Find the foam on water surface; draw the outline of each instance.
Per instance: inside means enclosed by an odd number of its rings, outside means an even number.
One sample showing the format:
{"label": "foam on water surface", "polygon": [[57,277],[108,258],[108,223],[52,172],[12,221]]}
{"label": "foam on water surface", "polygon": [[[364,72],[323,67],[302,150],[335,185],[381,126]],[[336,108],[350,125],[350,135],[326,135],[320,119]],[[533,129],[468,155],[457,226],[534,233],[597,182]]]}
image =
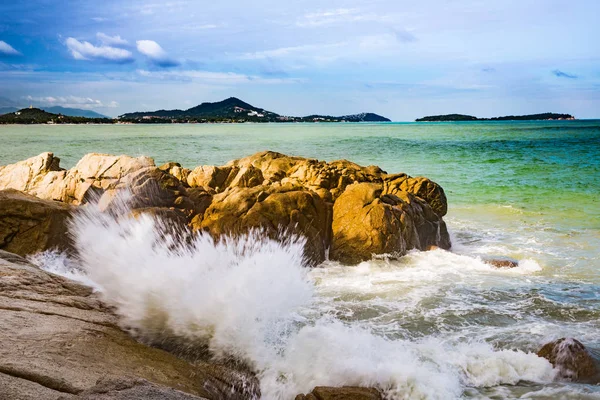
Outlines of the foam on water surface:
{"label": "foam on water surface", "polygon": [[489,388],[530,382],[545,384],[552,382],[555,372],[547,361],[529,353],[528,343],[507,343],[516,327],[535,320],[541,333],[552,324],[542,318],[530,319],[524,315],[531,301],[529,290],[537,283],[535,273],[542,268],[533,260],[511,270],[495,269],[479,258],[442,251],[414,252],[399,260],[373,260],[352,268],[334,263],[310,270],[304,267],[302,256],[303,240],[293,237],[283,243],[272,241],[255,232],[244,237],[216,242],[206,235],[198,234],[190,242],[180,243],[162,225],[148,215],[130,219],[125,209],[116,215],[101,212],[91,204],[77,212],[72,228],[79,257],[75,261],[53,253],[40,254],[33,260],[48,270],[95,287],[107,302],[115,306],[123,327],[143,341],[154,343],[168,342],[179,343],[188,354],[207,348],[216,359],[243,361],[255,371],[261,380],[262,397],[266,399],[288,399],[317,385],[354,385],[379,387],[391,399],[441,399],[478,396]]}

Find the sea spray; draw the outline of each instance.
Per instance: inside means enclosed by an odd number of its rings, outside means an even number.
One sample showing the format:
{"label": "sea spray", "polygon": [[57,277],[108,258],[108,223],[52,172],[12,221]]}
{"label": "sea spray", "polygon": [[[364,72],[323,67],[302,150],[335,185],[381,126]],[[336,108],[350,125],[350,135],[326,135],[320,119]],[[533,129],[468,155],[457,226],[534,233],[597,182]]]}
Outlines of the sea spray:
{"label": "sea spray", "polygon": [[[496,351],[487,343],[444,340],[440,338],[402,339],[383,334],[368,324],[340,319],[330,306],[338,300],[318,297],[314,283],[327,280],[327,269],[308,270],[303,264],[303,241],[298,237],[276,242],[255,231],[243,236],[215,241],[208,234],[199,233],[181,242],[165,222],[144,214],[132,217],[125,206],[103,213],[97,205],[89,204],[76,212],[71,229],[78,254],[77,259],[71,260],[48,253],[36,259],[46,268],[90,284],[100,292],[106,302],[116,307],[122,326],[142,341],[163,347],[191,358],[209,355],[217,360],[242,362],[251,368],[261,380],[261,391],[263,399],[289,399],[318,385],[353,385],[378,387],[391,399],[444,399],[461,397],[466,388],[513,384],[521,380],[548,382],[554,373],[548,361],[523,352],[508,350]],[[424,265],[419,271],[401,266],[391,273],[406,274],[405,279],[429,277],[431,283],[454,276],[464,280],[475,271],[493,271],[479,260],[454,256],[472,266],[462,273],[444,265],[448,252],[435,251],[421,260]],[[368,262],[352,270],[372,281],[378,279]],[[356,280],[338,284],[349,286],[359,284],[361,280]],[[419,259],[422,253],[412,253],[407,260]],[[338,266],[331,270],[345,270],[350,267]]]}

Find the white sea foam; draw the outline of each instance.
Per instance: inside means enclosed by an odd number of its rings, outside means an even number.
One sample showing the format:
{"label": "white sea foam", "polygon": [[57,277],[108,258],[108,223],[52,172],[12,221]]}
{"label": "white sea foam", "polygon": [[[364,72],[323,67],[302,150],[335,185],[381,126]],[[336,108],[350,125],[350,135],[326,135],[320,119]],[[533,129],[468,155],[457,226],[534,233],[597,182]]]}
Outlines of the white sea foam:
{"label": "white sea foam", "polygon": [[76,263],[46,254],[36,260],[50,270],[83,281],[90,280],[108,303],[115,305],[123,326],[144,340],[155,341],[175,339],[206,344],[214,356],[243,360],[254,369],[261,380],[261,390],[263,399],[289,399],[318,385],[350,385],[373,386],[383,389],[389,399],[444,399],[460,397],[465,388],[512,384],[522,380],[545,382],[552,380],[554,372],[546,360],[520,351],[496,350],[488,343],[449,341],[433,337],[423,340],[405,340],[387,338],[371,328],[368,322],[339,321],[326,310],[336,305],[326,293],[366,291],[384,299],[395,294],[386,291],[386,279],[396,282],[420,282],[414,305],[448,281],[464,282],[474,275],[502,274],[478,259],[442,251],[409,254],[400,264],[385,270],[385,261],[367,262],[351,270],[343,265],[309,271],[304,267],[302,256],[303,240],[293,238],[283,243],[267,239],[256,232],[244,237],[215,242],[209,236],[200,234],[188,243],[181,244],[150,216],[130,218],[125,211],[116,215],[101,212],[92,205],[77,213],[72,228],[79,257]]}

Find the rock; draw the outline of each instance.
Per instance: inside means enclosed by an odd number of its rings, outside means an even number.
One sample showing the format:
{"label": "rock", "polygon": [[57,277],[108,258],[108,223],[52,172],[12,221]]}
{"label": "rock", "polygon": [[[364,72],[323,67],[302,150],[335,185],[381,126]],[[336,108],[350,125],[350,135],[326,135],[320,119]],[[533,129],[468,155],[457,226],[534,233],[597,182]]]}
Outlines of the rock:
{"label": "rock", "polygon": [[301,394],[296,396],[295,400],[382,400],[383,398],[381,392],[374,388],[354,387],[326,387],[315,387],[313,391],[307,395]]}
{"label": "rock", "polygon": [[446,249],[450,247],[449,236],[444,222],[425,201],[407,192],[395,190],[395,194],[385,194],[384,185],[376,183],[358,183],[348,186],[344,192],[334,203],[332,229],[333,235],[330,258],[349,264],[355,264],[368,259],[377,254],[388,254],[394,257],[402,256],[410,249],[425,250],[433,245]]}
{"label": "rock", "polygon": [[106,190],[100,199],[100,207],[103,209],[110,209],[117,197],[117,193],[127,189],[130,195],[126,202],[131,209],[151,207],[174,207],[178,197],[187,195],[186,189],[177,178],[163,171],[156,167],[146,167],[130,173],[121,179],[116,185]]}
{"label": "rock", "polygon": [[237,173],[237,169],[230,179],[230,175],[232,171],[231,167],[201,166],[199,166],[190,173],[187,178],[187,182],[190,187],[200,187],[211,188],[222,192],[226,187],[226,182],[232,180]]}
{"label": "rock", "polygon": [[519,261],[514,259],[508,258],[485,258],[484,260],[486,263],[491,265],[497,268],[513,268],[518,267],[519,263]]}
{"label": "rock", "polygon": [[130,173],[146,167],[154,166],[153,160],[146,157],[135,158],[127,156],[115,156],[93,153],[85,155],[74,168],[66,171],[59,168],[59,159],[54,157],[51,153],[44,153],[36,157],[14,164],[0,168],[0,189],[6,189],[11,188],[23,191],[43,199],[54,200],[76,205],[84,203],[95,197],[99,197],[106,190],[118,184],[122,178]]}
{"label": "rock", "polygon": [[330,259],[354,264],[378,254],[402,255],[411,249],[427,250],[432,245],[448,250],[451,245],[446,226],[442,218],[447,212],[447,201],[443,189],[436,183],[424,177],[413,178],[405,174],[389,174],[375,166],[364,167],[346,160],[328,162],[267,151],[232,161],[222,166],[200,166],[191,171],[171,162],[156,168],[152,159],[143,157],[113,156],[92,153],[83,157],[74,168],[67,171],[59,169],[57,158],[48,153],[0,169],[0,185],[10,186],[14,180],[19,188],[39,197],[77,205],[101,197],[101,209],[112,210],[122,202],[117,194],[127,188],[131,193],[129,207],[148,209],[163,208],[182,211],[193,230],[207,230],[216,238],[223,234],[240,235],[256,228],[264,229],[270,237],[280,239],[285,231],[307,236],[305,255],[313,265],[323,260],[330,245]]}
{"label": "rock", "polygon": [[381,201],[382,185],[374,183],[362,183],[349,186],[341,196],[336,201],[333,208],[333,239],[330,254],[331,259],[340,261],[349,264],[356,264],[361,261],[370,259],[374,254],[402,254],[406,252],[406,243],[402,237],[401,210]]}
{"label": "rock", "polygon": [[188,177],[191,172],[192,171],[186,168],[182,168],[180,164],[173,162],[169,162],[159,167],[159,169],[175,177],[181,182],[187,186],[187,181]]}
{"label": "rock", "polygon": [[50,249],[69,250],[71,246],[71,241],[67,234],[67,226],[71,211],[71,207],[65,204],[53,201],[43,200],[12,189],[0,191],[0,249],[22,255],[30,254]]}
{"label": "rock", "polygon": [[[201,363],[192,364],[167,352],[138,343],[118,327],[116,318],[111,309],[103,304],[90,288],[41,270],[15,255],[0,251],[0,318],[2,325],[0,332],[0,382],[8,382],[6,392],[16,399],[26,399],[38,395],[37,399],[68,398],[72,395],[80,395],[87,399],[105,398],[110,399],[145,398],[156,393],[167,393],[173,399],[186,399],[172,389],[205,399],[248,399],[258,395],[258,383],[253,376],[227,367]],[[149,382],[124,388],[125,393],[119,393],[115,385],[109,385],[104,397],[98,397],[98,383],[104,380],[135,382],[142,380]],[[0,387],[0,399],[4,395],[5,385]],[[127,394],[128,390],[131,397],[118,396]]]}
{"label": "rock", "polygon": [[47,173],[54,171],[62,171],[59,165],[60,159],[56,157],[50,151],[17,163],[5,166],[0,166],[0,189],[13,189],[26,192],[35,187],[39,180],[44,177]]}
{"label": "rock", "polygon": [[80,400],[136,400],[140,399],[149,400],[200,400],[205,398],[200,397],[162,386],[157,385],[142,379],[133,379],[128,379],[101,380],[97,385],[90,389],[81,392],[75,399]]}
{"label": "rock", "polygon": [[20,400],[66,400],[77,399],[77,396],[48,388],[26,378],[16,377],[6,374],[0,372],[0,399],[7,400],[17,399]]}
{"label": "rock", "polygon": [[270,151],[258,153],[248,157],[230,162],[224,167],[242,169],[251,166],[262,171],[263,178],[268,182],[280,182],[284,184],[299,185],[316,192],[322,189],[328,190],[333,201],[344,191],[347,185],[357,182],[381,182],[383,171],[376,166],[362,167],[345,159],[328,163],[321,161],[299,157],[293,157]]}
{"label": "rock", "polygon": [[292,185],[262,185],[249,188],[233,187],[214,196],[211,204],[205,212],[202,221],[192,221],[192,225],[195,230],[203,230],[207,231],[217,238],[224,234],[234,236],[246,233],[253,229],[260,229],[273,239],[281,238],[282,233],[303,235],[306,239],[305,257],[309,264],[314,265],[323,261],[325,256],[325,251],[329,243],[331,224],[327,207],[321,198],[314,193]]}
{"label": "rock", "polygon": [[385,193],[389,193],[396,194],[397,190],[407,192],[419,197],[427,202],[435,213],[441,217],[445,216],[447,212],[447,200],[443,188],[436,183],[424,177],[418,177],[414,178],[410,177],[405,174],[385,175]]}
{"label": "rock", "polygon": [[594,359],[582,343],[575,339],[571,338],[562,338],[546,344],[538,351],[537,355],[547,359],[555,368],[560,378],[571,381],[589,383],[600,383],[600,370],[598,365],[598,361]]}

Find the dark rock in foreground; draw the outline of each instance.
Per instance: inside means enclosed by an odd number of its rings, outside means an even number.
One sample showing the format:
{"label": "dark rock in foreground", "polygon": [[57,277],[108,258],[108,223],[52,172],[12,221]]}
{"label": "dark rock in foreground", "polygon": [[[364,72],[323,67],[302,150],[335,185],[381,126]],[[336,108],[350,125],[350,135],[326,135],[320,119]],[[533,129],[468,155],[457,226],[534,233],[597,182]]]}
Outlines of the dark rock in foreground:
{"label": "dark rock in foreground", "polygon": [[51,248],[56,248],[60,250],[68,250],[71,245],[67,232],[67,221],[70,215],[71,206],[54,201],[43,200],[16,190],[9,189],[0,192],[0,249],[21,255],[31,254]]}
{"label": "dark rock in foreground", "polygon": [[600,383],[600,370],[597,362],[591,355],[582,343],[575,339],[571,338],[562,338],[546,344],[538,351],[537,355],[547,359],[554,367],[557,371],[560,378],[571,381],[590,383]]}
{"label": "dark rock in foreground", "polygon": [[153,215],[165,215],[159,209],[172,210],[167,214],[183,217],[190,228],[207,232],[216,238],[226,235],[239,235],[258,228],[275,240],[293,234],[306,238],[305,257],[310,266],[323,262],[328,248],[332,260],[353,264],[370,259],[373,255],[386,254],[392,257],[402,256],[410,249],[426,250],[432,246],[450,249],[450,240],[443,218],[447,211],[447,203],[443,188],[426,178],[413,178],[404,174],[389,174],[375,166],[363,167],[345,160],[326,162],[267,151],[230,162],[222,166],[201,166],[191,170],[183,168],[178,163],[169,163],[157,168],[153,160],[146,157],[113,156],[92,153],[85,156],[70,170],[60,169],[58,158],[51,153],[45,153],[33,158],[0,168],[0,189],[16,189],[46,200],[58,201],[72,205],[81,205],[99,198],[101,207],[109,211],[118,201],[118,193],[127,188],[131,194],[129,205],[134,209],[151,211]]}
{"label": "dark rock in foreground", "polygon": [[303,394],[296,396],[295,400],[382,400],[382,395],[378,390],[373,388],[353,387],[323,387],[315,387],[311,393],[305,395]]}
{"label": "dark rock in foreground", "polygon": [[16,255],[0,251],[0,399],[56,399],[60,398],[109,399],[133,399],[138,398],[159,399],[250,399],[257,394],[258,383],[252,375],[221,366],[204,363],[190,363],[164,351],[138,343],[118,327],[116,316],[92,293],[92,289],[69,280],[43,271]]}

